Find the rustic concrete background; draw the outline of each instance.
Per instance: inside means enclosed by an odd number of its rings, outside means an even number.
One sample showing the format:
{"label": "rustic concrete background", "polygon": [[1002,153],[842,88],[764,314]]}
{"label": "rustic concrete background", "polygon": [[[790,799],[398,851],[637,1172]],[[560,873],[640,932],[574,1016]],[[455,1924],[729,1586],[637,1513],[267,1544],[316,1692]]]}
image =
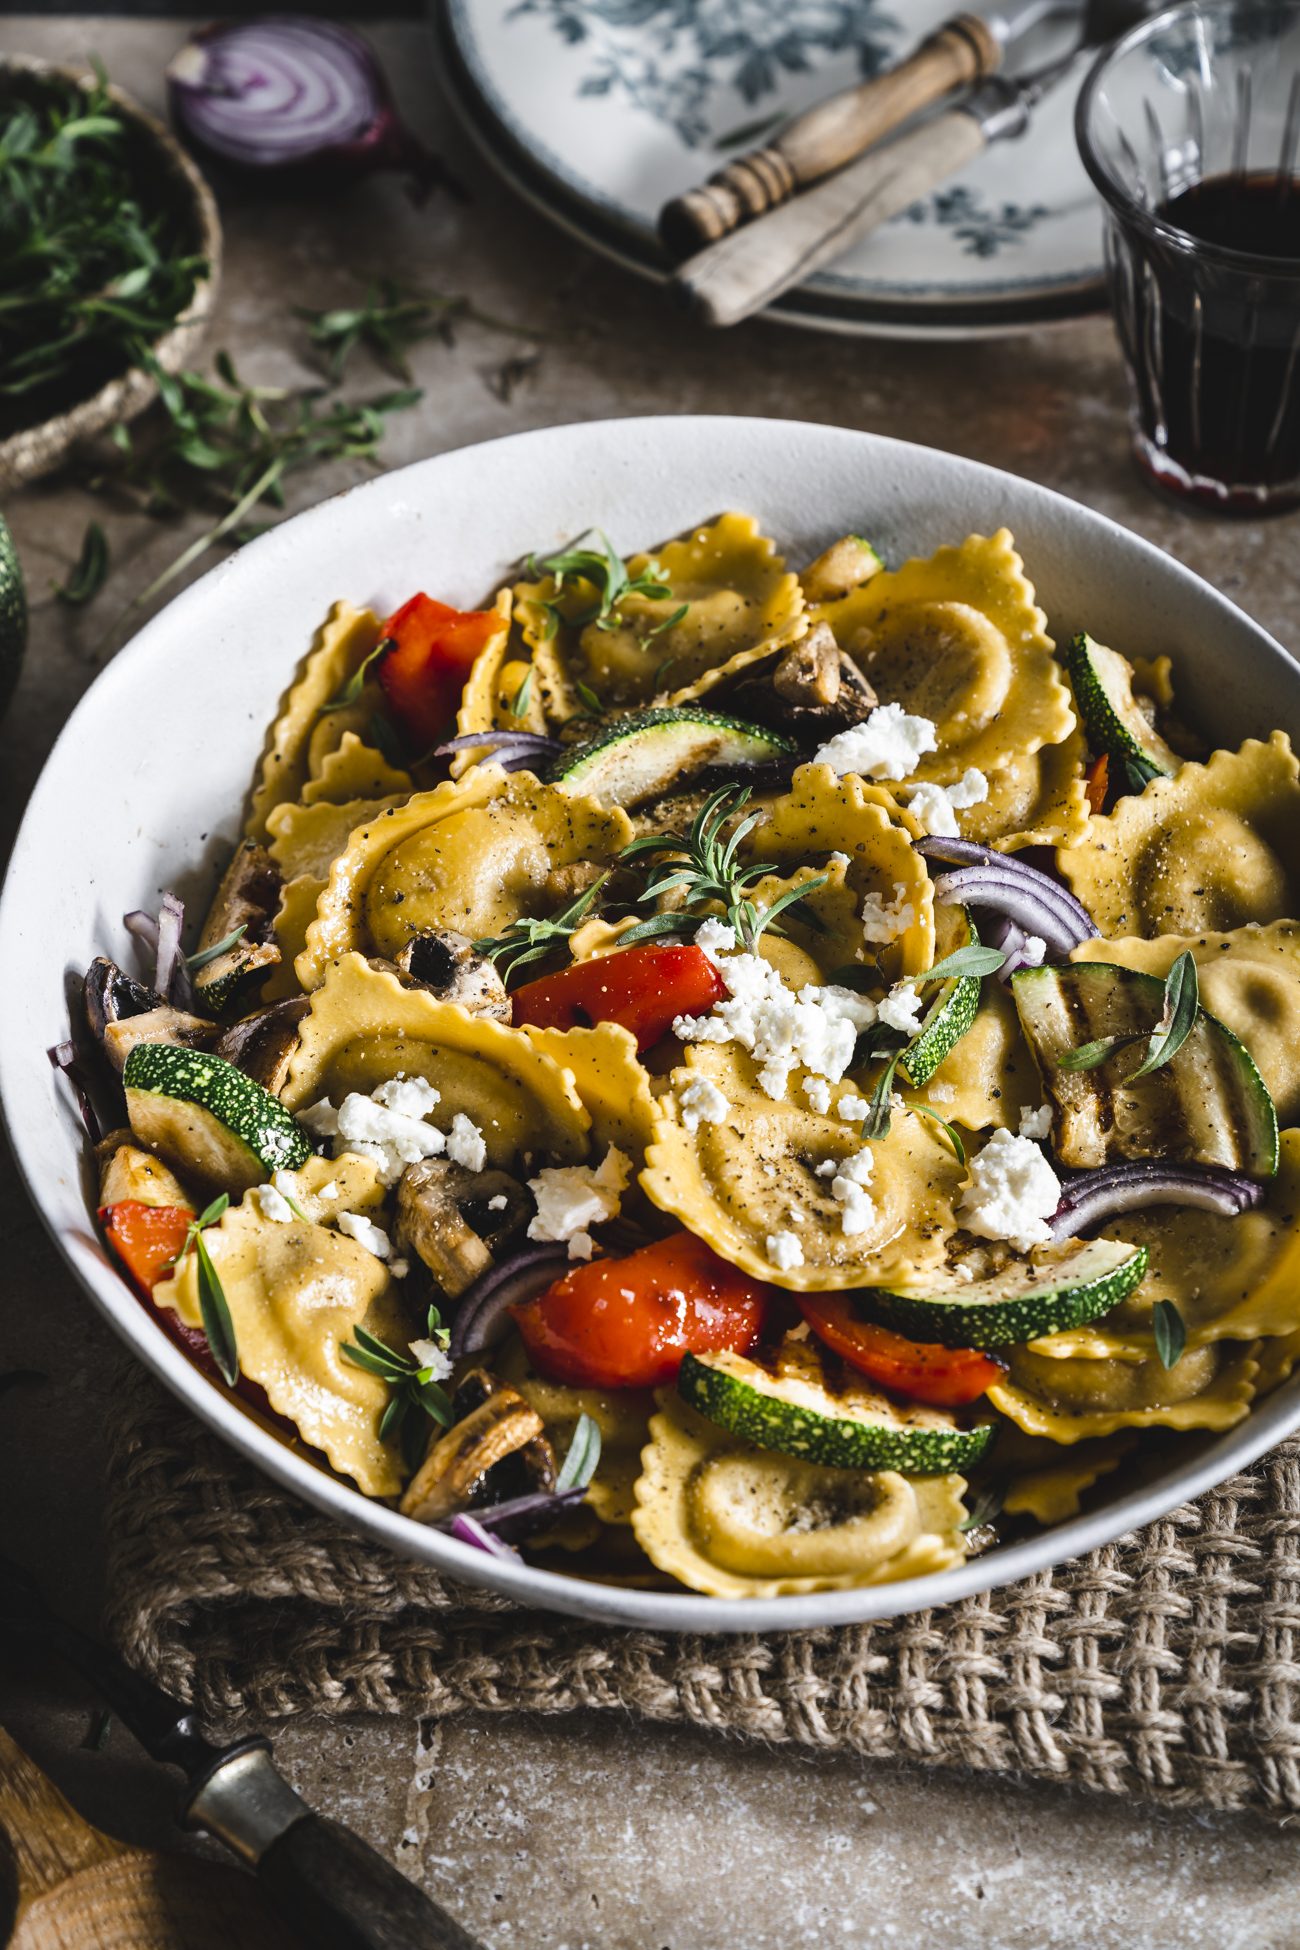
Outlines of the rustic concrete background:
{"label": "rustic concrete background", "polygon": [[[891,1945],[939,1937],[954,1946],[1271,1950],[1300,1943],[1294,1837],[1261,1821],[1162,1812],[1007,1782],[741,1747],[698,1734],[588,1718],[503,1722],[480,1716],[433,1727],[397,1722],[294,1726],[276,1744],[301,1790],[372,1838],[494,1945],[566,1950],[796,1950],[821,1944]],[[223,194],[229,250],[216,345],[229,346],[248,376],[267,383],[303,377],[306,349],[291,306],[345,303],[363,274],[393,270],[524,327],[518,340],[475,326],[415,356],[424,405],[393,422],[384,457],[393,464],[528,426],[622,413],[749,411],[870,428],[945,447],[1044,481],[1134,527],[1197,568],[1288,641],[1300,616],[1300,521],[1242,525],[1195,520],[1150,496],[1126,461],[1122,374],[1105,319],[974,347],[889,345],[815,338],[759,324],[710,339],[646,286],[596,260],[515,202],[467,147],[436,93],[422,28],[393,22],[373,32],[410,119],[452,158],[472,197],[413,209],[396,183],[379,180],[322,203]],[[47,1379],[0,1394],[0,1547],[29,1563],[68,1610],[94,1621],[101,1559],[101,1406],[108,1337],[64,1272],[10,1171],[0,1181],[0,1232],[7,1258],[0,1369],[32,1368]],[[27,570],[34,608],[27,672],[0,736],[0,832],[6,849],[47,748],[106,654],[99,641],[117,606],[171,559],[191,533],[104,506],[64,479],[13,496],[7,509]],[[169,1787],[116,1728],[101,1752],[86,1746],[94,1705],[77,1682],[53,1667],[0,1665],[0,1715],[93,1818],[127,1839],[172,1842]],[[178,22],[10,16],[0,23],[0,47],[67,58],[98,50],[115,78],[157,107],[162,64],[183,34]],[[54,603],[48,584],[68,567],[90,513],[105,520],[115,561],[110,588],[84,613]],[[344,472],[292,482],[291,506],[302,506],[351,478]],[[535,349],[542,357],[503,399],[502,362]],[[388,383],[357,368],[358,391]]]}

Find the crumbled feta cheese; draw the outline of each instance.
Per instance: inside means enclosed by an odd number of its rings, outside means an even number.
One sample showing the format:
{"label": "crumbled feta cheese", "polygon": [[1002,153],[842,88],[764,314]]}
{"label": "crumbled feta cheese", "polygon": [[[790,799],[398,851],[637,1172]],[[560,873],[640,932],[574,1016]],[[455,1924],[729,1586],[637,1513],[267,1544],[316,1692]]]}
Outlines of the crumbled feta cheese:
{"label": "crumbled feta cheese", "polygon": [[404,1280],[410,1273],[410,1262],[406,1257],[392,1258],[388,1263],[390,1276],[396,1280]]}
{"label": "crumbled feta cheese", "polygon": [[766,1094],[778,1100],[785,1095],[791,1071],[798,1066],[837,1083],[851,1062],[858,1035],[876,1020],[876,1006],[867,998],[840,987],[807,985],[795,994],[785,986],[776,970],[759,956],[746,953],[730,955],[718,965],[729,994],[706,1016],[677,1018],[673,1028],[683,1041],[738,1043],[752,1054],[759,1066],[759,1082]]}
{"label": "crumbled feta cheese", "polygon": [[432,1380],[439,1381],[447,1379],[453,1373],[453,1363],[446,1349],[431,1339],[414,1339],[409,1345],[411,1355],[421,1369],[430,1369]]}
{"label": "crumbled feta cheese", "polygon": [[335,1156],[349,1151],[373,1158],[384,1186],[395,1184],[408,1164],[443,1153],[446,1142],[444,1134],[419,1116],[381,1103],[372,1097],[350,1092],[336,1110]]}
{"label": "crumbled feta cheese", "polygon": [[932,1083],[926,1094],[929,1101],[936,1104],[948,1104],[955,1101],[957,1093],[955,1087],[946,1082]]}
{"label": "crumbled feta cheese", "polygon": [[813,1111],[820,1115],[828,1114],[830,1107],[830,1085],[824,1077],[809,1077],[804,1080],[802,1087]]}
{"label": "crumbled feta cheese", "polygon": [[874,890],[868,890],[864,897],[861,912],[861,919],[865,941],[875,944],[890,943],[914,924],[915,914],[913,903],[906,898],[907,891],[904,884],[895,882],[892,901]]}
{"label": "crumbled feta cheese", "polygon": [[804,1252],[798,1236],[791,1230],[783,1230],[767,1237],[766,1242],[767,1255],[772,1264],[781,1270],[789,1270],[804,1264]]}
{"label": "crumbled feta cheese", "polygon": [[412,1077],[399,1073],[396,1077],[381,1084],[371,1093],[375,1102],[404,1116],[421,1118],[427,1116],[440,1102],[440,1093],[427,1079],[418,1076]]}
{"label": "crumbled feta cheese", "polygon": [[314,1105],[306,1107],[296,1113],[299,1122],[314,1134],[321,1136],[335,1136],[338,1130],[338,1114],[328,1100],[322,1099]]}
{"label": "crumbled feta cheese", "polygon": [[446,1140],[446,1153],[450,1161],[474,1172],[483,1171],[487,1158],[486,1145],[481,1131],[464,1112],[456,1112]]}
{"label": "crumbled feta cheese", "polygon": [[863,723],[839,732],[815,752],[813,762],[830,764],[839,775],[854,773],[865,779],[902,781],[913,774],[922,755],[937,750],[936,724],[925,718],[908,714],[898,702],[877,706]]}
{"label": "crumbled feta cheese", "polygon": [[1045,941],[1040,937],[1032,935],[1026,937],[1017,952],[1020,960],[1025,967],[1040,967],[1046,958],[1047,950]]}
{"label": "crumbled feta cheese", "polygon": [[869,1101],[854,1092],[850,1091],[841,1095],[836,1106],[836,1113],[841,1119],[851,1122],[859,1122],[866,1118],[871,1108]]}
{"label": "crumbled feta cheese", "polygon": [[697,1131],[701,1122],[719,1123],[728,1115],[729,1103],[721,1089],[709,1079],[701,1076],[693,1076],[677,1090],[677,1100],[682,1124],[687,1131]]}
{"label": "crumbled feta cheese", "polygon": [[1005,1240],[1022,1252],[1048,1241],[1052,1235],[1046,1222],[1055,1211],[1061,1197],[1060,1181],[1038,1145],[1028,1138],[999,1128],[972,1161],[969,1184],[964,1191],[958,1213],[959,1221],[977,1237]]}
{"label": "crumbled feta cheese", "polygon": [[827,865],[833,867],[840,867],[847,870],[851,864],[850,856],[842,851],[836,850],[828,854]]}
{"label": "crumbled feta cheese", "polygon": [[875,1203],[865,1188],[870,1180],[874,1165],[874,1157],[870,1147],[866,1147],[840,1163],[838,1171],[831,1184],[832,1195],[842,1206],[841,1227],[844,1234],[851,1236],[869,1230],[876,1218]]}
{"label": "crumbled feta cheese", "polygon": [[1019,1134],[1023,1137],[1037,1141],[1045,1141],[1050,1137],[1052,1125],[1052,1112],[1050,1106],[1045,1105],[1037,1109],[1021,1107],[1019,1119]]}
{"label": "crumbled feta cheese", "polygon": [[930,836],[956,837],[960,833],[956,814],[988,799],[989,787],[987,777],[976,768],[969,768],[959,782],[947,787],[925,782],[915,784],[908,789],[907,808]]}
{"label": "crumbled feta cheese", "polygon": [[716,917],[708,917],[701,924],[694,937],[694,944],[712,961],[716,963],[719,956],[734,951],[737,946],[736,930]]}
{"label": "crumbled feta cheese", "polygon": [[839,1172],[839,1160],[831,1158],[824,1161],[815,1168],[815,1176],[821,1178],[832,1177]]}
{"label": "crumbled feta cheese", "polygon": [[500,1193],[490,1197],[487,1203],[488,1210],[493,1212],[505,1210],[509,1203],[508,1195]]}
{"label": "crumbled feta cheese", "polygon": [[584,1230],[572,1234],[567,1241],[567,1254],[569,1259],[585,1261],[592,1259],[594,1248],[594,1242],[588,1232]]}
{"label": "crumbled feta cheese", "polygon": [[912,984],[904,982],[893,988],[880,1003],[877,1010],[878,1019],[889,1027],[909,1036],[915,1033],[919,1027],[923,1001],[921,994]]}
{"label": "crumbled feta cheese", "polygon": [[295,1215],[288,1201],[280,1190],[272,1183],[264,1183],[253,1188],[253,1196],[264,1219],[278,1223],[291,1223]]}
{"label": "crumbled feta cheese", "polygon": [[959,1261],[952,1268],[953,1275],[960,1283],[972,1283],[974,1279],[974,1271],[970,1264],[964,1261]]}
{"label": "crumbled feta cheese", "polygon": [[337,1216],[339,1229],[380,1260],[387,1260],[391,1253],[391,1242],[387,1234],[363,1214],[342,1213]]}
{"label": "crumbled feta cheese", "polygon": [[317,1197],[322,1200],[331,1200],[338,1197],[340,1189],[337,1181],[332,1179],[318,1189]]}
{"label": "crumbled feta cheese", "polygon": [[[632,1174],[631,1159],[611,1145],[599,1167],[577,1166],[544,1168],[527,1182],[536,1199],[537,1210],[528,1227],[528,1237],[544,1241],[569,1241],[589,1228],[615,1217],[620,1210],[621,1196]],[[580,1246],[576,1256],[585,1256]]]}

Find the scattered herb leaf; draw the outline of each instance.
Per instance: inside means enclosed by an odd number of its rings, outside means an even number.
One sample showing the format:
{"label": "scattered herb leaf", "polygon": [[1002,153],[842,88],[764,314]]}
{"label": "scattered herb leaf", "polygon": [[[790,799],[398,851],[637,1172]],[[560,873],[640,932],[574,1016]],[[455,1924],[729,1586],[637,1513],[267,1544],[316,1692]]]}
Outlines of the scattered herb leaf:
{"label": "scattered herb leaf", "polygon": [[1152,1329],[1158,1356],[1165,1369],[1170,1371],[1177,1363],[1185,1350],[1187,1331],[1183,1317],[1174,1302],[1162,1298],[1154,1304],[1152,1312]]}
{"label": "scattered herb leaf", "polygon": [[1191,950],[1185,950],[1175,960],[1166,976],[1161,1018],[1150,1038],[1143,1061],[1131,1072],[1128,1082],[1149,1075],[1170,1061],[1182,1047],[1195,1025],[1199,1009],[1199,987],[1196,963]]}
{"label": "scattered herb leaf", "polygon": [[589,1414],[583,1412],[579,1417],[562,1465],[556,1477],[555,1488],[557,1494],[580,1488],[585,1489],[592,1479],[600,1459],[602,1441],[599,1426]]}
{"label": "scattered herb leaf", "polygon": [[92,601],[102,588],[108,572],[109,548],[103,529],[97,521],[91,519],[86,528],[79,557],[65,582],[53,584],[54,592],[60,601],[72,606],[82,606]]}
{"label": "scattered herb leaf", "polygon": [[884,1068],[871,1098],[867,1115],[862,1126],[862,1135],[865,1139],[873,1141],[888,1137],[891,1127],[891,1102],[895,1076],[903,1052],[900,1048],[892,1054]]}
{"label": "scattered herb leaf", "polygon": [[248,922],[239,925],[220,941],[207,948],[185,957],[186,966],[191,973],[198,971],[227,953],[239,943],[247,932]]}
{"label": "scattered herb leaf", "polygon": [[914,1113],[929,1118],[943,1130],[959,1163],[964,1166],[967,1160],[965,1147],[959,1130],[930,1106],[912,1101],[908,1106]]}
{"label": "scattered herb leaf", "polygon": [[959,1532],[965,1533],[992,1523],[1003,1511],[1008,1484],[1000,1481],[986,1485],[973,1500],[968,1516],[958,1525]]}
{"label": "scattered herb leaf", "polygon": [[994,948],[972,942],[932,965],[930,969],[916,979],[922,983],[931,983],[958,977],[984,977],[996,973],[1005,963],[1006,955]]}
{"label": "scattered herb leaf", "polygon": [[517,718],[523,718],[528,709],[533,673],[531,664],[518,687],[509,707],[510,714]]}
{"label": "scattered herb leaf", "polygon": [[381,639],[364,658],[337,694],[325,702],[320,708],[318,715],[322,716],[332,711],[349,707],[357,702],[371,670],[378,660],[394,647],[394,639],[387,637]]}
{"label": "scattered herb leaf", "polygon": [[[416,344],[437,336],[446,346],[454,343],[457,324],[472,323],[517,336],[535,338],[541,334],[485,313],[464,296],[423,291],[388,275],[368,282],[363,298],[355,305],[322,309],[296,308],[295,315],[307,323],[309,339],[323,359],[328,376],[335,385],[342,380],[354,352],[362,347],[397,378],[409,379],[408,355]],[[527,355],[534,363],[541,354]]]}
{"label": "scattered herb leaf", "polygon": [[[668,616],[645,633],[643,641],[647,643],[680,624],[688,614],[690,605],[684,602]],[[668,658],[660,668],[667,668],[676,658]]]}
{"label": "scattered herb leaf", "polygon": [[[627,564],[615,551],[604,531],[593,529],[574,547],[538,561],[536,557],[528,557],[528,572],[540,581],[549,575],[555,583],[554,596],[538,600],[548,615],[548,634],[553,634],[562,619],[578,630],[594,623],[600,629],[611,629],[622,623],[621,605],[630,595],[659,601],[673,594],[657,563],[651,559],[637,577],[630,576]],[[586,583],[595,594],[596,602],[566,617],[559,607],[559,600],[566,592],[566,585]]]}
{"label": "scattered herb leaf", "polygon": [[1095,1068],[1105,1061],[1117,1050],[1142,1040],[1141,1035],[1113,1035],[1089,1042],[1073,1050],[1062,1053],[1057,1060],[1058,1067],[1068,1073],[1082,1072]]}
{"label": "scattered herb leaf", "polygon": [[201,1232],[196,1231],[193,1242],[195,1253],[199,1301],[202,1323],[214,1361],[224,1381],[233,1388],[239,1376],[238,1351],[233,1323],[222,1285]]}

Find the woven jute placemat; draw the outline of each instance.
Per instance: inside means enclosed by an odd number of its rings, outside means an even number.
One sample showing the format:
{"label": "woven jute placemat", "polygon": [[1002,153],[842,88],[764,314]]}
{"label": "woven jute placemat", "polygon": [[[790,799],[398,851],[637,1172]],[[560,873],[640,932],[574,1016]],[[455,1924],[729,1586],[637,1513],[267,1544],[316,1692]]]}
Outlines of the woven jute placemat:
{"label": "woven jute placemat", "polygon": [[440,1716],[467,1709],[560,1713],[580,1708],[613,1709],[806,1748],[1026,1774],[1108,1793],[1145,1795],[1172,1805],[1300,1812],[1300,1438],[1210,1494],[1115,1544],[1001,1591],[878,1625],[734,1638],[624,1632],[521,1609],[390,1556],[270,1485],[132,1365],[111,1393],[109,1628],[132,1661],[193,1702],[210,1728],[225,1732],[305,1713]]}

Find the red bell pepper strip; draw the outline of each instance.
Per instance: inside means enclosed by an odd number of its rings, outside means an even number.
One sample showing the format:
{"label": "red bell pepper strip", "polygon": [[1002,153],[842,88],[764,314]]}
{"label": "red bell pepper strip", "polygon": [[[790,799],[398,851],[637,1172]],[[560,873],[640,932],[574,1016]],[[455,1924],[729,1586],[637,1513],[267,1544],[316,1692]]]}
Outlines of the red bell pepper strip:
{"label": "red bell pepper strip", "polygon": [[695,1236],[683,1230],[619,1259],[599,1259],[577,1265],[537,1298],[510,1308],[532,1362],[544,1376],[582,1388],[654,1388],[674,1379],[686,1352],[747,1351],[759,1337],[773,1297],[771,1289],[731,1266]]}
{"label": "red bell pepper strip", "polygon": [[522,986],[512,997],[514,1025],[565,1030],[604,1021],[617,1022],[635,1034],[638,1050],[646,1050],[668,1033],[677,1016],[704,1013],[728,993],[715,964],[696,946],[646,943],[578,963]]}
{"label": "red bell pepper strip", "polygon": [[143,1298],[149,1299],[154,1285],[168,1273],[185,1244],[188,1230],[197,1215],[188,1208],[150,1205],[137,1200],[125,1200],[100,1209],[99,1216],[109,1244]]}
{"label": "red bell pepper strip", "polygon": [[957,1406],[979,1399],[1005,1372],[998,1362],[981,1351],[914,1342],[903,1335],[858,1317],[853,1300],[842,1294],[793,1295],[811,1329],[833,1352],[876,1384],[901,1395],[936,1406]]}
{"label": "red bell pepper strip", "polygon": [[1099,814],[1103,811],[1108,790],[1109,754],[1103,753],[1094,761],[1085,774],[1084,795],[1092,813]]}
{"label": "red bell pepper strip", "polygon": [[419,592],[382,624],[381,641],[391,644],[377,660],[377,677],[386,699],[415,753],[424,754],[447,733],[472,664],[502,622],[496,610],[462,612]]}

